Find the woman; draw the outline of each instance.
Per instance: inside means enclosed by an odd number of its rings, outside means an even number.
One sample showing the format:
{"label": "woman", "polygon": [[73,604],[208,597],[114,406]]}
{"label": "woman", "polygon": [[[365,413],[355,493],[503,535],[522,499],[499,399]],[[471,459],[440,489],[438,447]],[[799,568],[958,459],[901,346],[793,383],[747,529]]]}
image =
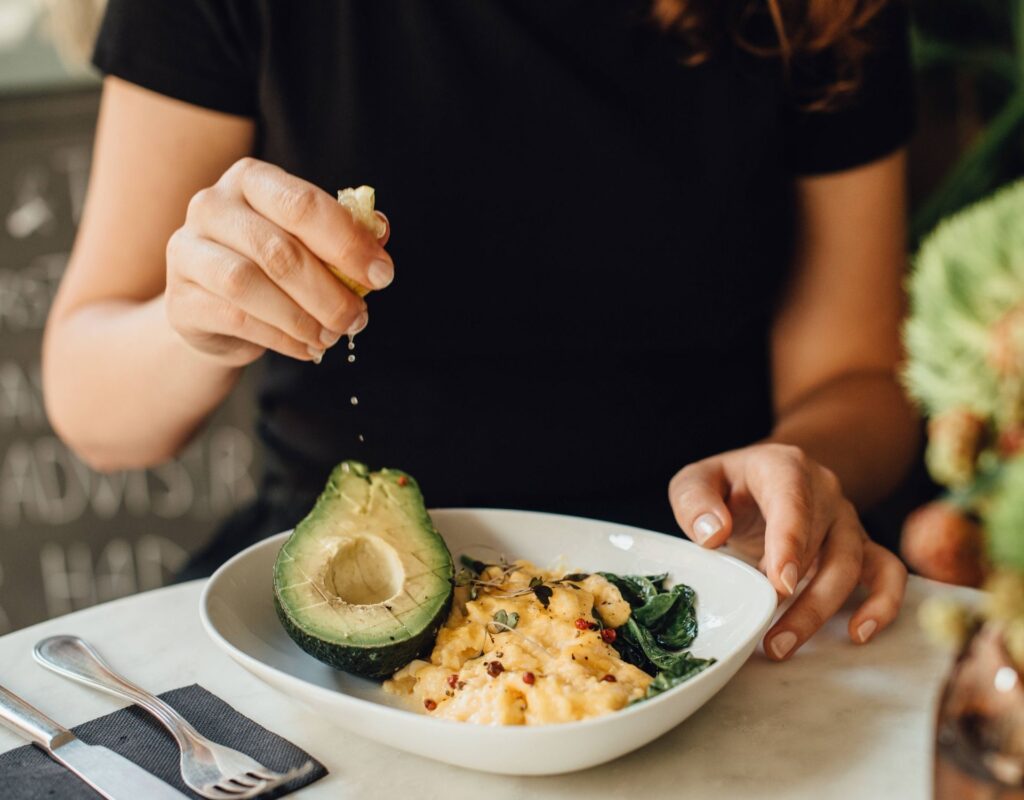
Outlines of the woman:
{"label": "woman", "polygon": [[[420,479],[430,504],[515,506],[601,517],[669,531],[674,523],[705,548],[740,543],[762,555],[762,568],[783,597],[805,588],[764,640],[771,658],[787,659],[864,583],[870,593],[848,622],[852,641],[866,643],[898,613],[907,576],[899,560],[867,537],[855,513],[893,489],[915,453],[916,422],[896,382],[904,234],[903,151],[910,125],[904,14],[884,0],[583,2],[579,0],[251,3],[246,0],[114,0],[99,37],[95,60],[106,75],[87,211],[46,332],[44,367],[47,404],[55,427],[83,458],[101,470],[153,464],[177,452],[229,392],[246,366],[260,362],[260,434],[268,462],[257,504],[228,525],[192,568],[199,575],[249,542],[293,524],[309,506],[332,464],[348,457],[405,468]],[[377,241],[330,196],[336,188],[372,184],[393,228]],[[328,264],[375,292],[362,300],[331,275]],[[352,364],[338,342],[363,328]]]}

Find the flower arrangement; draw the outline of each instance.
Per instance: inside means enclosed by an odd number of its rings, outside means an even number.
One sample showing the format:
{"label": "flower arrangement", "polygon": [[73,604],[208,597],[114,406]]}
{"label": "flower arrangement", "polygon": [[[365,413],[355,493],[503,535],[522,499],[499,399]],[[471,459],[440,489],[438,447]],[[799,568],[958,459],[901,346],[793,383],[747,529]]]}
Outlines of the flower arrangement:
{"label": "flower arrangement", "polygon": [[907,389],[929,418],[926,463],[933,478],[948,489],[944,497],[910,515],[904,528],[902,548],[905,559],[924,576],[967,585],[983,585],[989,592],[980,619],[953,607],[925,607],[933,629],[946,627],[947,638],[964,639],[968,631],[986,619],[1006,622],[1006,640],[1018,664],[1024,665],[1024,184],[1021,180],[942,222],[921,246],[909,283],[910,315],[904,332],[908,358],[904,374]]}

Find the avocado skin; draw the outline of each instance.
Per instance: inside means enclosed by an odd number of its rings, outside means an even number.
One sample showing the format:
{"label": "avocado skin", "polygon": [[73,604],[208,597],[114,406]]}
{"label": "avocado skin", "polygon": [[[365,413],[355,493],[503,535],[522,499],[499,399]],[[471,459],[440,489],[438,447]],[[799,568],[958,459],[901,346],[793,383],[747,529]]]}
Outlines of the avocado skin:
{"label": "avocado skin", "polygon": [[438,632],[446,620],[452,604],[451,594],[433,624],[415,638],[370,648],[337,645],[306,633],[294,623],[282,607],[275,592],[274,605],[278,617],[285,630],[301,649],[318,660],[336,669],[372,679],[381,680],[389,678],[398,670],[413,660],[429,653],[433,646]]}
{"label": "avocado skin", "polygon": [[279,564],[275,563],[273,596],[275,611],[286,632],[301,649],[331,667],[365,677],[378,680],[387,678],[414,659],[424,655],[432,649],[438,632],[448,618],[454,595],[454,565],[443,539],[430,518],[418,482],[410,475],[401,470],[387,469],[372,474],[366,465],[356,461],[344,461],[332,470],[324,490],[306,517],[298,524],[285,545],[309,527],[317,525],[327,514],[336,492],[344,480],[355,478],[371,481],[376,476],[381,479],[396,482],[402,478],[406,483],[403,489],[409,493],[415,513],[415,521],[421,530],[440,545],[448,559],[448,590],[443,604],[431,618],[429,624],[413,636],[399,634],[393,641],[382,641],[369,646],[334,641],[309,633],[282,602],[278,589]]}

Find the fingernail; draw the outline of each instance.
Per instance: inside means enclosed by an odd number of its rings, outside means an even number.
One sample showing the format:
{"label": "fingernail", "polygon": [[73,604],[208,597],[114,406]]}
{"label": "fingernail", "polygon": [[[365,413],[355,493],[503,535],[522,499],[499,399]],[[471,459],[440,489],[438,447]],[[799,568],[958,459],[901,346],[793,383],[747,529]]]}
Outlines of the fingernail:
{"label": "fingernail", "polygon": [[705,513],[697,518],[694,523],[694,532],[699,544],[703,545],[705,542],[721,530],[722,524],[716,515],[709,513]]}
{"label": "fingernail", "polygon": [[368,325],[368,313],[364,310],[352,324],[347,332],[347,335],[354,336],[363,330]]}
{"label": "fingernail", "polygon": [[341,334],[335,333],[327,329],[323,329],[319,339],[324,348],[324,350],[334,346],[341,338]]}
{"label": "fingernail", "polygon": [[319,350],[311,346],[307,348],[308,353],[312,359],[315,364],[320,364],[322,360],[324,354],[324,350]]}
{"label": "fingernail", "polygon": [[381,289],[386,287],[393,281],[394,275],[394,270],[392,265],[386,261],[379,259],[375,259],[369,266],[367,276],[372,286],[377,289]]}
{"label": "fingernail", "polygon": [[783,659],[790,653],[796,644],[797,640],[796,634],[790,631],[784,631],[773,638],[769,644],[769,648],[773,656],[778,659]]}
{"label": "fingernail", "polygon": [[793,562],[789,562],[782,569],[780,575],[780,579],[787,591],[790,596],[795,592],[799,576],[798,568],[797,564]]}
{"label": "fingernail", "polygon": [[877,629],[878,625],[875,620],[867,620],[860,625],[857,629],[857,634],[861,643],[866,643]]}
{"label": "fingernail", "polygon": [[388,229],[389,221],[386,215],[382,211],[376,210],[373,212],[377,219],[378,223],[374,232],[377,239],[383,238]]}

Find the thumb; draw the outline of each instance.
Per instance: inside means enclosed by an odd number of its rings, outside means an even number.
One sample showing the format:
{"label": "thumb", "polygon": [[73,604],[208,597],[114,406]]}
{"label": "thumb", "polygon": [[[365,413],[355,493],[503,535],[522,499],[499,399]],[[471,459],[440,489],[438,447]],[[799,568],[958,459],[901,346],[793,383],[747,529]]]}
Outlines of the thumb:
{"label": "thumb", "polygon": [[729,483],[722,462],[716,457],[689,465],[675,475],[669,485],[669,498],[677,523],[689,538],[702,546],[712,548],[720,546],[728,539],[732,529],[732,518],[724,499],[728,495]]}

